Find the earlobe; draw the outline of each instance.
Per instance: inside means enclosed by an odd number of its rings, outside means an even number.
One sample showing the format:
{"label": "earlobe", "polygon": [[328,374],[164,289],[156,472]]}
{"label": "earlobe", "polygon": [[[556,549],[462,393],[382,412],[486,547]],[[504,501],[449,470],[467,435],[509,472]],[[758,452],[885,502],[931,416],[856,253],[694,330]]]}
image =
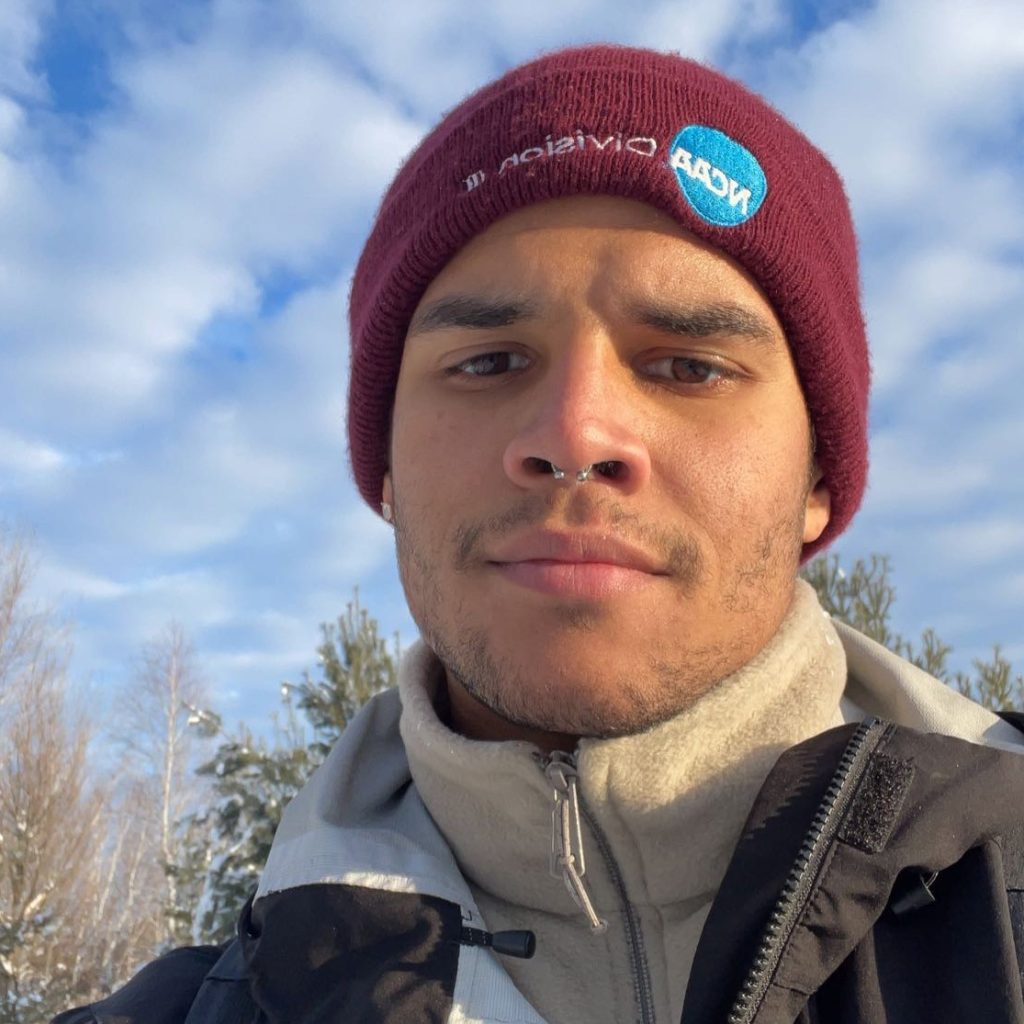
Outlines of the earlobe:
{"label": "earlobe", "polygon": [[382,490],[381,513],[386,522],[391,523],[393,520],[393,511],[394,503],[393,488],[389,471],[384,474],[382,485]]}
{"label": "earlobe", "polygon": [[819,475],[818,481],[807,496],[803,540],[805,544],[814,542],[822,535],[826,528],[830,519],[831,507],[831,496],[827,485],[821,480]]}

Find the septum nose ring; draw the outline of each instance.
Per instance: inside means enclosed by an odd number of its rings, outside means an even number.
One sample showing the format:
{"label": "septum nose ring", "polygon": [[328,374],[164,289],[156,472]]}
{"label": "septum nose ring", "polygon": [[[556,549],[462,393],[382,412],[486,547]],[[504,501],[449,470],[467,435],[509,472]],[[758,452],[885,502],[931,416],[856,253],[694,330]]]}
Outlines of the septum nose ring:
{"label": "septum nose ring", "polygon": [[[583,483],[588,480],[596,464],[592,464],[577,470],[575,476],[576,482]],[[566,472],[554,464],[549,462],[553,477],[557,480],[563,480],[566,476]]]}

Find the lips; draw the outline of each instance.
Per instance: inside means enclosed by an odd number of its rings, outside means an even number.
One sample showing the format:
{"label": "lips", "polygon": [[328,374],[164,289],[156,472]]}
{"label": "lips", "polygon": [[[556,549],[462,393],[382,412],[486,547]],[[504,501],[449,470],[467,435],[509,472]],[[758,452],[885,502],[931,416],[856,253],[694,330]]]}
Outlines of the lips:
{"label": "lips", "polygon": [[531,561],[559,562],[570,564],[607,564],[654,574],[666,574],[657,560],[642,550],[611,536],[588,533],[559,533],[551,531],[537,531],[521,535],[495,547],[489,554],[488,560],[497,563],[511,563]]}
{"label": "lips", "polygon": [[505,581],[542,593],[579,598],[602,598],[647,587],[667,574],[663,564],[645,551],[608,535],[537,531],[513,538],[498,545],[488,553],[487,560]]}

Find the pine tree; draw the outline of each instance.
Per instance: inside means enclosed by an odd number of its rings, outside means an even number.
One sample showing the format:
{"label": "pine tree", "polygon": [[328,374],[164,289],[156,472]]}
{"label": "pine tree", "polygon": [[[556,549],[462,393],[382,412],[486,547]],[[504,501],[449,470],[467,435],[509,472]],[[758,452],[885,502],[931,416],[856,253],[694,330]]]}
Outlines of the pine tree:
{"label": "pine tree", "polygon": [[953,683],[960,692],[976,700],[995,710],[1024,710],[1024,676],[1015,675],[1011,681],[1012,665],[1001,656],[1001,645],[993,644],[993,658],[991,662],[974,659],[973,664],[977,674],[975,678],[963,673],[956,673]]}
{"label": "pine tree", "polygon": [[992,662],[974,659],[975,675],[950,671],[947,664],[952,648],[942,642],[932,627],[923,630],[919,649],[890,629],[889,620],[897,592],[889,579],[890,557],[872,553],[870,568],[859,558],[849,573],[840,568],[838,554],[813,559],[799,574],[815,588],[823,609],[958,691],[993,710],[1024,709],[1024,677],[1017,675],[1011,679],[1012,666],[1001,655],[1001,645],[995,644]]}
{"label": "pine tree", "polygon": [[344,728],[358,710],[375,694],[395,685],[398,654],[397,637],[392,655],[380,635],[378,623],[360,606],[357,588],[353,600],[335,623],[321,624],[322,641],[317,649],[319,678],[314,678],[307,670],[299,684],[282,683],[282,692],[286,699],[294,692],[297,696],[296,706],[306,717],[313,730],[314,739],[310,746],[317,763],[323,760]]}
{"label": "pine tree", "polygon": [[173,911],[178,932],[189,934],[193,942],[220,942],[231,936],[239,910],[258,880],[284,807],[315,768],[304,730],[290,711],[284,725],[276,721],[272,740],[254,736],[243,724],[232,734],[225,733],[217,720],[221,741],[214,757],[199,767],[198,774],[208,780],[215,797],[210,807],[186,817],[181,830],[182,859],[172,869],[180,899]]}
{"label": "pine tree", "polygon": [[257,882],[285,806],[324,758],[353,715],[371,696],[396,683],[397,640],[392,654],[381,639],[377,622],[360,606],[357,593],[336,622],[321,625],[317,675],[305,672],[300,684],[282,683],[283,714],[275,719],[272,739],[257,738],[244,725],[229,733],[215,714],[193,707],[191,720],[197,729],[221,739],[215,755],[197,770],[209,781],[215,797],[211,807],[187,817],[183,823],[185,853],[174,868],[176,888],[182,897],[176,912],[179,929],[187,927],[194,942],[222,942],[232,934],[238,912]]}

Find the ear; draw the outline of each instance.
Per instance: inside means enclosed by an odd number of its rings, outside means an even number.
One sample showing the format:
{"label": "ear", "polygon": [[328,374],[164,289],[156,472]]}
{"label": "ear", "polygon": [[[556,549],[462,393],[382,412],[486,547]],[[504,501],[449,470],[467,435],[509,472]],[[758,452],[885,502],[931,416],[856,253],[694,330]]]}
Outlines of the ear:
{"label": "ear", "polygon": [[831,508],[831,497],[828,487],[823,481],[823,472],[815,465],[815,470],[806,501],[803,540],[805,544],[816,541],[826,529],[830,518]]}
{"label": "ear", "polygon": [[391,479],[390,470],[385,472],[382,483],[382,502],[394,506],[393,488]]}

